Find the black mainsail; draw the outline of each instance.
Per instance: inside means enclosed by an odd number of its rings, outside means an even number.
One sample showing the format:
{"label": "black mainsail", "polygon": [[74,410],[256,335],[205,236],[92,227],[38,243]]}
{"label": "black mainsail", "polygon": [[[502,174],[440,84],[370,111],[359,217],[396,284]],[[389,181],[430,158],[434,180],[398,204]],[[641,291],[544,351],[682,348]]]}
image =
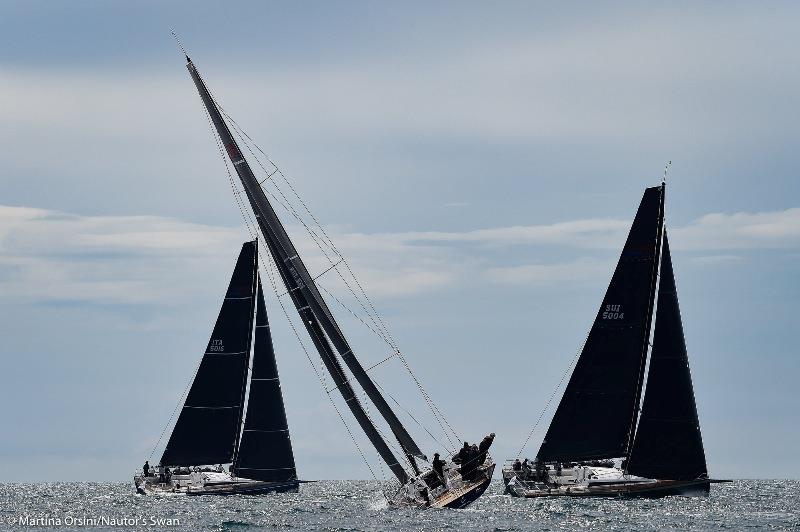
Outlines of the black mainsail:
{"label": "black mainsail", "polygon": [[649,339],[663,219],[664,185],[646,189],[611,281],[580,356],[538,453],[538,459],[545,462],[575,461],[621,457],[628,454],[637,416]]}
{"label": "black mainsail", "polygon": [[164,466],[218,464],[231,462],[237,447],[243,413],[244,398],[251,345],[256,281],[256,261],[257,251],[255,242],[246,242],[242,247],[210,340],[173,431],[159,463]]}
{"label": "black mainsail", "polygon": [[255,480],[278,482],[296,479],[297,476],[277,366],[260,278],[257,282],[257,302],[252,366],[246,416],[240,442],[233,465],[233,471],[237,476]]}
{"label": "black mainsail", "polygon": [[651,478],[679,480],[691,480],[707,478],[708,474],[694,394],[668,241],[665,233],[664,238],[653,344],[642,410],[627,470],[635,475]]}
{"label": "black mainsail", "polygon": [[187,56],[187,67],[210,117],[244,188],[249,202],[256,216],[257,222],[288,291],[306,328],[337,388],[370,441],[401,483],[408,481],[408,475],[361,405],[334,352],[334,348],[369,398],[386,421],[413,467],[413,456],[425,458],[424,454],[399,420],[357,359],[321,295],[312,277],[303,262],[225,122],[220,111],[195,66]]}

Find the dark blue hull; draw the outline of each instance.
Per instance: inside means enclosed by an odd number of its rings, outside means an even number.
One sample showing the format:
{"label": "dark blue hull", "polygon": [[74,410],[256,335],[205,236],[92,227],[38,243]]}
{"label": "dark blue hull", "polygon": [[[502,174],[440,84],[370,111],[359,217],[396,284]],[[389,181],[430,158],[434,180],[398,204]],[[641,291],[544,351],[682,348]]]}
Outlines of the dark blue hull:
{"label": "dark blue hull", "polygon": [[479,498],[487,489],[491,482],[491,477],[490,477],[474,487],[468,492],[444,506],[444,507],[454,509],[461,509],[466,507]]}

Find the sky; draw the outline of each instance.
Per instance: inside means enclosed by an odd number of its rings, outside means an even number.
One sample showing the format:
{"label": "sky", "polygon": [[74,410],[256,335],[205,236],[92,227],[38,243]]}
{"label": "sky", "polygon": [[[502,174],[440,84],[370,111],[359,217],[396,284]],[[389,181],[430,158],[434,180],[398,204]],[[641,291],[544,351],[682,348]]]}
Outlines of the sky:
{"label": "sky", "polygon": [[[222,106],[276,163],[347,259],[390,329],[414,372],[461,439],[477,441],[490,431],[498,435],[491,452],[497,461],[514,458],[535,425],[524,455],[534,457],[560,394],[558,385],[579,349],[597,310],[644,188],[658,184],[669,160],[666,217],[709,471],[718,478],[800,478],[798,408],[797,305],[800,298],[800,191],[796,158],[800,145],[800,63],[796,28],[800,6],[792,2],[605,2],[434,2],[0,2],[0,349],[4,381],[0,391],[0,482],[127,481],[148,457],[157,462],[160,439],[204,350],[241,243],[249,238],[204,112],[169,29],[174,28]],[[367,478],[371,476],[314,372],[318,360],[309,341],[298,343],[271,287],[266,292],[295,455],[301,479]],[[365,319],[312,241],[290,212],[278,210],[320,284],[343,300],[329,302],[365,367],[381,361],[392,351],[346,309]],[[398,408],[399,415],[430,455],[450,446],[402,366],[394,359],[370,372],[436,439]],[[361,437],[356,437],[378,479],[389,475]]]}

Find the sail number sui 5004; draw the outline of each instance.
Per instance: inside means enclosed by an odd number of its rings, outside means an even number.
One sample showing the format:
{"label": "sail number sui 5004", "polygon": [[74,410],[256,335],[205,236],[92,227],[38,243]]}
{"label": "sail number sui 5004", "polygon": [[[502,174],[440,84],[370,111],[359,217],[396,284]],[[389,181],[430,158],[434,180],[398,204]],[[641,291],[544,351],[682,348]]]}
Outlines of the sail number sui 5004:
{"label": "sail number sui 5004", "polygon": [[624,313],[622,309],[621,305],[606,305],[604,311],[602,315],[602,319],[614,320],[619,319],[624,319]]}

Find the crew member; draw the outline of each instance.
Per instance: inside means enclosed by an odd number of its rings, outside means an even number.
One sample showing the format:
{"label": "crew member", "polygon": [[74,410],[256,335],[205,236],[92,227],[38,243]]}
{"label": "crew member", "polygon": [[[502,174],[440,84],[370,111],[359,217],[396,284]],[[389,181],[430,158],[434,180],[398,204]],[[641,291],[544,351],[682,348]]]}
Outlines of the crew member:
{"label": "crew member", "polygon": [[491,433],[482,439],[479,445],[478,450],[478,459],[476,464],[476,468],[481,465],[485,462],[488,450],[490,447],[495,437],[495,433]]}
{"label": "crew member", "polygon": [[457,464],[463,464],[466,460],[470,448],[469,443],[465,441],[463,446],[456,455],[453,456],[452,461]]}
{"label": "crew member", "polygon": [[145,477],[147,477],[149,476],[150,468],[149,462],[147,459],[143,466],[143,472]]}
{"label": "crew member", "polygon": [[441,460],[439,453],[435,453],[432,463],[432,468],[441,478],[443,480],[445,479],[444,470],[445,461]]}

